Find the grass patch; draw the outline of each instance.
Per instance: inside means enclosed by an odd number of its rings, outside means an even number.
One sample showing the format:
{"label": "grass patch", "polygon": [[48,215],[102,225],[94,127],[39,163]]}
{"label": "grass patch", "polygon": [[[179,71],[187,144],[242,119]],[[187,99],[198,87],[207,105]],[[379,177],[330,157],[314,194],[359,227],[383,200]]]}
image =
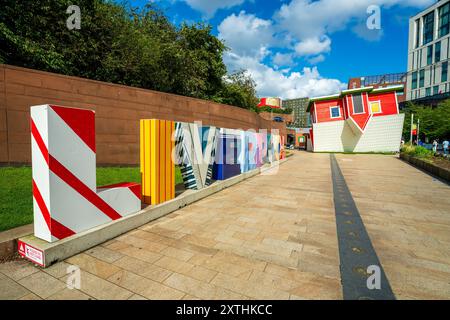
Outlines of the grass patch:
{"label": "grass patch", "polygon": [[[0,167],[0,231],[6,230],[33,222],[32,180],[32,174],[31,167]],[[136,182],[140,183],[141,180],[139,167],[99,167],[97,170],[97,186],[113,184],[123,182]],[[177,166],[176,171],[175,180],[177,184],[182,182],[181,172]]]}

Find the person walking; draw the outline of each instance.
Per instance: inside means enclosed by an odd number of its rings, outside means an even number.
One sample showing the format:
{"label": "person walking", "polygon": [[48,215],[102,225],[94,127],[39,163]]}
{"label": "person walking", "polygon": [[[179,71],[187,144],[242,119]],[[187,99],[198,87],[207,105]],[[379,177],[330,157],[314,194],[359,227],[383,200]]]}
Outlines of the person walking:
{"label": "person walking", "polygon": [[444,155],[447,156],[449,153],[449,141],[446,139],[445,139],[442,144],[443,144]]}
{"label": "person walking", "polygon": [[437,148],[438,144],[436,140],[434,140],[432,144],[433,147],[432,148],[434,153],[438,152],[437,151]]}

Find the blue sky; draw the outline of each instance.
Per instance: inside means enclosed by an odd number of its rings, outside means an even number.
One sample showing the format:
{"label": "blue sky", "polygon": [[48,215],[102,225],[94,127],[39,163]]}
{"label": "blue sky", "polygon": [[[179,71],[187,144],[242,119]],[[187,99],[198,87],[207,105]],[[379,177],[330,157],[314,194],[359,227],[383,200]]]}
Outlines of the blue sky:
{"label": "blue sky", "polygon": [[[214,34],[225,41],[231,50],[223,57],[230,73],[243,67],[250,73],[257,83],[258,95],[263,96],[279,96],[283,98],[292,98],[306,96],[318,96],[334,93],[345,87],[349,77],[401,72],[406,70],[407,62],[408,18],[435,2],[435,0],[150,0],[158,4],[174,23],[205,21],[212,25]],[[367,12],[368,7],[374,5],[380,9],[380,29],[368,29],[365,22],[374,11]],[[130,0],[130,5],[141,6],[149,0]]]}

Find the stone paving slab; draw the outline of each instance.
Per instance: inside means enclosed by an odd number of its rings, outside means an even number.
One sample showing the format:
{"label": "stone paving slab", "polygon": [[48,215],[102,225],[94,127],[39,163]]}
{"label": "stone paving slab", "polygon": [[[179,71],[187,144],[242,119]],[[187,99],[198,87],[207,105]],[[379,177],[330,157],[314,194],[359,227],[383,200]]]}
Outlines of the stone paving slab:
{"label": "stone paving slab", "polygon": [[[297,152],[291,160],[282,165],[276,175],[259,175],[208,197],[46,269],[40,269],[23,260],[0,264],[0,299],[264,299],[342,299],[339,256],[329,155]],[[362,155],[335,155],[371,240],[397,298],[402,299],[450,299],[450,187],[438,181],[392,156]],[[71,290],[66,287],[67,269],[71,264],[81,267],[81,290]]]}

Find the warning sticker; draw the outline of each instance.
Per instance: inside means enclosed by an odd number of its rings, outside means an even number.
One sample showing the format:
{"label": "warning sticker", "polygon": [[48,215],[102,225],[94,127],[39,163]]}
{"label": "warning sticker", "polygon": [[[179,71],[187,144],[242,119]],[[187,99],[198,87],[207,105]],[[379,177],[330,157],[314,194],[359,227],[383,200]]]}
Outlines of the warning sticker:
{"label": "warning sticker", "polygon": [[18,253],[22,256],[43,267],[44,265],[44,256],[43,251],[42,251],[31,246],[19,240],[18,243]]}

